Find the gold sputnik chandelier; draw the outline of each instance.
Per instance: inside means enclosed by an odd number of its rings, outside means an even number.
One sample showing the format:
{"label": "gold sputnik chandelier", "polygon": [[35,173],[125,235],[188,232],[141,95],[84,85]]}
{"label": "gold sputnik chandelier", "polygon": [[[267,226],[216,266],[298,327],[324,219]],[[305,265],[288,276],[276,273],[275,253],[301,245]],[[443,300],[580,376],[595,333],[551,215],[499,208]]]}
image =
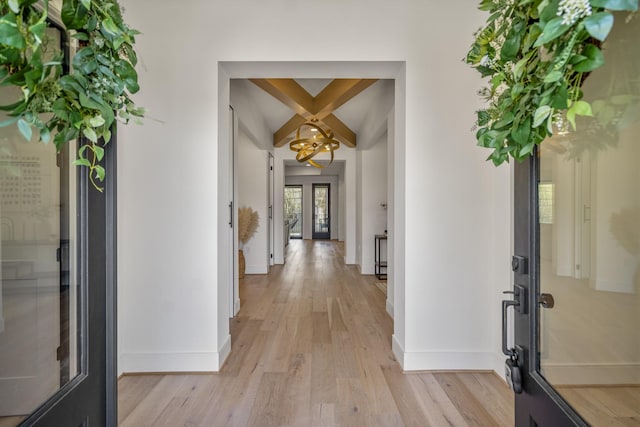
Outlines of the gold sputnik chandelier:
{"label": "gold sputnik chandelier", "polygon": [[[290,149],[296,152],[296,161],[303,163],[307,162],[317,168],[321,168],[326,167],[312,159],[317,155],[323,153],[330,153],[330,160],[327,165],[332,164],[334,157],[334,151],[339,148],[339,142],[334,138],[334,134],[332,130],[324,130],[316,124],[311,122],[306,122],[297,129],[295,139],[289,143]],[[314,134],[309,137],[301,137],[301,129],[308,126]]]}

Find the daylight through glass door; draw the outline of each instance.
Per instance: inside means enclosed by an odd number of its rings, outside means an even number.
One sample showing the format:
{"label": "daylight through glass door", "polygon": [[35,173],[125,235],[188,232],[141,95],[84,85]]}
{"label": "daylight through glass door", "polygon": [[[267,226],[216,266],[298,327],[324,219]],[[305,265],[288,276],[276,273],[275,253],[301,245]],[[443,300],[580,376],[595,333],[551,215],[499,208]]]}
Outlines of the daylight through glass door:
{"label": "daylight through glass door", "polygon": [[[593,117],[580,118],[577,133],[568,124],[540,147],[540,178],[538,190],[540,251],[540,351],[539,370],[545,378],[588,423],[595,425],[619,425],[640,420],[640,142],[640,44],[638,40],[640,17],[631,14],[626,24],[617,25],[604,47],[606,65],[588,76],[583,86],[585,99],[593,106]],[[625,21],[626,15],[616,16],[616,23]]]}

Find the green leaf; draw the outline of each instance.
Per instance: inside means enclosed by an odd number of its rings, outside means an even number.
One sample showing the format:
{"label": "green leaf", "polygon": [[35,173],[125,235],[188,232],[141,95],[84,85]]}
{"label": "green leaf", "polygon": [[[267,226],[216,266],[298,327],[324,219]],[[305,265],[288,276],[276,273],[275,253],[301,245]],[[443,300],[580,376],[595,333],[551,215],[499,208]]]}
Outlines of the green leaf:
{"label": "green leaf", "polygon": [[8,5],[13,12],[17,14],[20,12],[20,5],[18,0],[8,0]]}
{"label": "green leaf", "polygon": [[110,17],[105,19],[102,22],[102,29],[103,29],[111,35],[117,35],[121,33],[122,32],[119,27],[113,21]]}
{"label": "green leaf", "polygon": [[543,82],[548,83],[556,82],[562,78],[563,77],[563,73],[559,70],[555,70],[546,75]]}
{"label": "green leaf", "polygon": [[93,144],[92,149],[98,161],[100,161],[103,159],[104,155],[104,148],[100,146],[96,145],[94,145]]}
{"label": "green leaf", "polygon": [[591,0],[590,2],[593,7],[602,7],[610,10],[619,11],[630,11],[634,12],[638,10],[638,0]]}
{"label": "green leaf", "polygon": [[515,79],[518,80],[522,76],[526,66],[529,58],[525,56],[525,58],[520,59],[515,65],[513,69],[513,74]]}
{"label": "green leaf", "polygon": [[72,37],[78,40],[85,41],[89,41],[89,36],[87,33],[83,32],[77,32],[73,34]]}
{"label": "green leaf", "polygon": [[29,123],[28,123],[23,119],[22,118],[17,121],[18,128],[23,137],[28,141],[31,141],[32,137],[32,129]]}
{"label": "green leaf", "polygon": [[529,156],[532,152],[535,145],[535,143],[533,142],[531,142],[521,148],[518,153],[518,156],[522,158],[523,157]]}
{"label": "green leaf", "polygon": [[80,159],[76,159],[73,163],[73,165],[78,166],[82,166],[91,167],[91,164],[89,160],[85,158],[78,158]]}
{"label": "green leaf", "polygon": [[102,106],[93,100],[88,97],[87,96],[84,92],[80,92],[79,97],[80,103],[83,107],[96,110],[101,110]]}
{"label": "green leaf", "polygon": [[538,47],[543,45],[555,39],[566,32],[571,26],[562,23],[563,17],[556,17],[550,21],[544,26],[542,34],[539,36],[534,45],[534,47]]}
{"label": "green leaf", "polygon": [[548,22],[557,16],[557,11],[559,6],[560,0],[553,0],[551,1],[547,0],[543,0],[538,7],[539,17],[540,21],[544,23]]}
{"label": "green leaf", "polygon": [[514,119],[514,113],[510,111],[504,113],[500,119],[493,125],[493,129],[500,129],[512,123]]}
{"label": "green leaf", "polygon": [[568,101],[569,97],[568,90],[566,86],[562,85],[556,90],[552,96],[550,104],[552,108],[560,110],[565,110],[568,106]]}
{"label": "green leaf", "polygon": [[76,0],[65,0],[62,4],[62,8],[61,15],[63,22],[68,29],[73,29],[77,30],[82,29],[86,20],[88,13],[88,9]]}
{"label": "green leaf", "polygon": [[525,144],[529,139],[531,131],[531,119],[530,117],[525,120],[525,122],[521,124],[516,128],[512,129],[511,134],[514,141],[521,145]]}
{"label": "green leaf", "polygon": [[491,117],[489,113],[485,110],[480,110],[478,111],[477,112],[477,121],[479,126],[485,126],[489,121]]}
{"label": "green leaf", "polygon": [[48,128],[44,126],[40,129],[40,139],[44,144],[48,144],[49,143],[51,138],[51,134]]}
{"label": "green leaf", "polygon": [[99,127],[105,124],[105,120],[104,119],[100,114],[89,119],[89,124],[94,128]]}
{"label": "green leaf", "polygon": [[13,13],[8,13],[0,18],[0,44],[19,49],[26,48],[25,40],[17,25],[17,16]]}
{"label": "green leaf", "polygon": [[592,37],[602,41],[606,39],[613,26],[614,22],[614,18],[612,14],[608,12],[600,12],[587,17],[584,21],[585,28]]}
{"label": "green leaf", "polygon": [[566,115],[567,119],[571,124],[574,130],[576,130],[576,126],[575,119],[577,115],[586,116],[593,116],[591,105],[587,101],[575,101],[567,111]]}
{"label": "green leaf", "polygon": [[604,57],[600,49],[592,44],[588,44],[584,49],[581,54],[588,59],[581,61],[574,65],[573,70],[580,72],[588,72],[592,71],[601,66],[605,63]]}
{"label": "green leaf", "polygon": [[94,169],[96,178],[100,181],[104,181],[105,175],[105,170],[102,166],[98,165],[97,165],[92,169]]}
{"label": "green leaf", "polygon": [[80,0],[81,3],[83,7],[84,7],[88,10],[90,10],[91,6],[91,0]]}
{"label": "green leaf", "polygon": [[551,115],[553,109],[548,105],[543,105],[539,107],[535,111],[534,115],[534,119],[532,127],[535,128],[539,126],[547,119],[549,115]]}
{"label": "green leaf", "polygon": [[83,135],[93,143],[97,143],[98,138],[96,132],[91,128],[86,127],[82,129],[82,131]]}

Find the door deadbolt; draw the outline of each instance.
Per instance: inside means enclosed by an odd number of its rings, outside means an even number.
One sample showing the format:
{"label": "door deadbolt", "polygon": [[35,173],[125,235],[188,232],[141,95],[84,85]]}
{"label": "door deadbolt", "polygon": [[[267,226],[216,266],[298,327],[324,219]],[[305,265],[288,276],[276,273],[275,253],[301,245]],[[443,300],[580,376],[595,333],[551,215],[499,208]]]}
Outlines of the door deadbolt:
{"label": "door deadbolt", "polygon": [[541,293],[538,298],[538,303],[544,308],[552,308],[555,306],[555,302],[552,294],[546,293]]}

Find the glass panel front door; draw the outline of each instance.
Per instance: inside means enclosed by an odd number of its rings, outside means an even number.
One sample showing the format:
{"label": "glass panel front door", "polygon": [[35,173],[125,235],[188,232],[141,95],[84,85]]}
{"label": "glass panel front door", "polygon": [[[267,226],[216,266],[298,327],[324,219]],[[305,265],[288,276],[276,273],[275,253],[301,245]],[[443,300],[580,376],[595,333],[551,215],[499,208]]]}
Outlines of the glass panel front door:
{"label": "glass panel front door", "polygon": [[[625,24],[617,25],[604,47],[606,65],[589,75],[583,86],[585,97],[593,107],[594,116],[582,119],[576,133],[568,126],[560,129],[540,147],[538,195],[539,259],[540,266],[539,291],[542,295],[539,322],[539,372],[586,421],[593,425],[622,425],[640,420],[640,145],[640,55],[637,35],[640,30],[639,20],[636,15]],[[616,16],[616,22],[624,22],[625,16]]]}
{"label": "glass panel front door", "polygon": [[313,184],[313,239],[331,239],[330,230],[330,184]]}
{"label": "glass panel front door", "polygon": [[[78,374],[78,293],[75,261],[77,246],[75,216],[75,199],[70,199],[70,188],[76,187],[75,176],[70,173],[70,159],[68,150],[58,155],[54,145],[25,141],[15,125],[0,128],[0,259],[0,426],[15,426]],[[0,89],[0,105],[13,103],[19,94],[7,87]],[[48,34],[52,46],[61,46],[60,31],[50,28]]]}
{"label": "glass panel front door", "polygon": [[296,185],[289,185],[285,187],[285,224],[288,224],[290,232],[290,237],[301,239],[302,237],[302,222],[303,190],[302,186]]}

